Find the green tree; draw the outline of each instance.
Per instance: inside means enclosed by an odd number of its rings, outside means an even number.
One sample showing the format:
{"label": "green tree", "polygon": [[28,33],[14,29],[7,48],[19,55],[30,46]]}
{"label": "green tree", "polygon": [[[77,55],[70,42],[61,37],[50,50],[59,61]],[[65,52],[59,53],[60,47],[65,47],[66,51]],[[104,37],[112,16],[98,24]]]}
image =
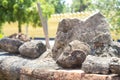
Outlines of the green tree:
{"label": "green tree", "polygon": [[105,16],[105,18],[106,16],[108,20],[112,26],[111,27],[112,30],[120,31],[120,0],[108,0],[110,1],[106,0],[91,0],[92,4],[89,6],[88,10],[93,10],[91,11],[96,10],[98,10],[104,14]]}
{"label": "green tree", "polygon": [[[30,24],[28,23],[33,23],[35,27],[38,23],[40,26],[40,22],[37,9],[36,4],[37,1],[35,0],[0,0],[0,27],[3,23],[8,22],[16,22],[17,20],[18,24],[18,32],[22,32],[21,27],[21,25],[25,23]],[[48,17],[49,16],[53,13],[54,13],[54,7],[53,7],[43,0],[38,0],[41,4],[42,6],[43,14]]]}
{"label": "green tree", "polygon": [[90,4],[90,0],[73,0],[73,3],[71,7],[72,8],[72,12],[80,12],[85,10]]}
{"label": "green tree", "polygon": [[55,9],[55,13],[64,13],[65,7],[66,7],[65,2],[64,0],[46,0],[47,3],[48,1],[48,3],[53,5]]}

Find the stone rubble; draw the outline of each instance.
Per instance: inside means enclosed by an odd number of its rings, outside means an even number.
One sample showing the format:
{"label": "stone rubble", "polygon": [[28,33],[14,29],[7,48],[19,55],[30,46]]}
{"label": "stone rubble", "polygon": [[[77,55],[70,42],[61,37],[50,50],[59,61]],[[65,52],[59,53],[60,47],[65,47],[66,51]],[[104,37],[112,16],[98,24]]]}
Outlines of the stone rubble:
{"label": "stone rubble", "polygon": [[43,59],[37,58],[33,60],[25,58],[23,58],[16,54],[15,56],[15,54],[11,54],[4,52],[0,52],[0,80],[20,80],[20,77],[21,73],[20,75],[21,70],[25,68],[25,69],[29,69],[30,67],[30,70],[33,70],[37,68],[44,69],[52,69],[54,70],[62,68],[58,66],[55,61],[51,58],[45,58]]}
{"label": "stone rubble", "polygon": [[80,68],[85,59],[88,54],[90,54],[91,50],[90,52],[90,48],[88,44],[83,42],[77,41],[79,40],[75,40],[71,42],[70,42],[67,47],[66,46],[63,52],[57,60],[57,63],[61,66],[65,68],[74,68],[79,67]]}
{"label": "stone rubble", "polygon": [[26,42],[31,40],[28,36],[22,33],[15,33],[13,34],[8,36],[8,38],[17,39],[22,40],[20,41]]}
{"label": "stone rubble", "polygon": [[[27,41],[29,42],[23,42],[17,39],[4,38],[0,40],[0,48],[7,52],[0,52],[0,80],[120,80],[120,43],[112,41],[112,40],[109,29],[109,25],[105,18],[100,12],[97,12],[91,16],[87,18],[83,21],[78,19],[63,19],[59,24],[55,40],[55,43],[52,49],[53,50],[46,50],[45,45],[41,42]],[[8,54],[10,53],[21,53],[19,54]],[[73,69],[75,70],[70,70]]]}
{"label": "stone rubble", "polygon": [[37,58],[46,51],[46,46],[40,41],[29,41],[31,42],[26,42],[22,45],[19,47],[19,51],[21,55],[26,57],[34,59],[35,58]]}
{"label": "stone rubble", "polygon": [[115,75],[107,75],[93,74],[86,74],[84,71],[80,70],[44,70],[38,69],[38,68],[31,71],[31,69],[29,69],[25,68],[27,69],[22,69],[21,71],[21,75],[20,80],[120,80],[120,77],[119,76],[114,74]]}
{"label": "stone rubble", "polygon": [[19,49],[18,51],[19,47],[23,44],[23,42],[17,39],[5,38],[4,38],[0,40],[0,48],[5,51],[11,53],[19,53]]}
{"label": "stone rubble", "polygon": [[90,55],[88,55],[86,59],[83,63],[82,66],[82,70],[86,72],[87,73],[101,74],[110,74],[110,69],[109,65],[111,58],[107,57],[98,57]]}

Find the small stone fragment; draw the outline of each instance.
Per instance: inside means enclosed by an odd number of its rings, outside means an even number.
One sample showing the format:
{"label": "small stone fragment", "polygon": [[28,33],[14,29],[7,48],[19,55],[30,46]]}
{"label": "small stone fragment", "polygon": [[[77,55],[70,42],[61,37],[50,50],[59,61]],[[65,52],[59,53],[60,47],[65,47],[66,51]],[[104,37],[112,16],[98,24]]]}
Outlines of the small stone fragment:
{"label": "small stone fragment", "polygon": [[40,41],[29,41],[31,42],[26,42],[22,45],[20,46],[19,51],[21,55],[29,58],[37,58],[38,57],[46,51],[46,46]]}

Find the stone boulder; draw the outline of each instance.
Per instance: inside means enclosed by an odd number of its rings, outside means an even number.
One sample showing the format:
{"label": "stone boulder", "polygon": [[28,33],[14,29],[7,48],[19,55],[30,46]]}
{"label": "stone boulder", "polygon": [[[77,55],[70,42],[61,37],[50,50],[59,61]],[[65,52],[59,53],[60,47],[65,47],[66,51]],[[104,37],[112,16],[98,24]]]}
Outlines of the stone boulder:
{"label": "stone boulder", "polygon": [[119,58],[113,57],[115,58],[112,58],[109,65],[110,65],[110,71],[115,74],[119,74],[120,76],[120,58]]}
{"label": "stone boulder", "polygon": [[77,41],[79,40],[75,40],[71,42],[70,42],[66,48],[65,48],[63,52],[57,60],[57,63],[61,66],[65,68],[78,68],[79,67],[80,68],[85,59],[88,54],[90,54],[91,50],[90,52],[90,48],[89,45],[83,42]]}
{"label": "stone boulder", "polygon": [[99,74],[109,74],[110,73],[110,69],[109,65],[111,60],[111,58],[107,57],[99,57],[88,55],[86,59],[83,63],[82,66],[82,71],[83,69],[86,73]]}
{"label": "stone boulder", "polygon": [[21,55],[29,58],[37,58],[38,57],[46,51],[46,46],[40,41],[29,41],[31,42],[26,42],[22,45],[19,47],[19,51]]}
{"label": "stone boulder", "polygon": [[19,47],[23,44],[23,42],[17,39],[5,38],[4,38],[0,40],[0,48],[5,51],[11,53],[19,53],[19,49],[18,51]]}
{"label": "stone boulder", "polygon": [[15,33],[9,36],[8,37],[8,38],[17,39],[18,39],[24,42],[30,41],[30,37],[29,37],[26,35],[22,33]]}
{"label": "stone boulder", "polygon": [[[52,70],[60,69],[60,68],[52,58],[46,58],[42,59],[38,58],[34,59],[30,60],[32,59],[27,59],[19,56],[16,54],[10,54],[6,52],[0,52],[0,80],[22,80],[24,79],[20,79],[21,70],[27,69],[29,70],[28,73],[30,73],[30,72],[32,73],[31,71],[35,69],[47,70],[51,69],[49,70],[53,69]],[[31,80],[31,78],[29,79]],[[25,80],[27,80],[26,78]]]}
{"label": "stone boulder", "polygon": [[[98,38],[98,42],[99,41],[103,44],[105,39],[105,43],[109,44],[111,44],[112,39],[111,38],[109,29],[109,25],[105,18],[100,12],[96,12],[96,13],[92,15],[83,21],[78,19],[64,19],[59,23],[57,32],[56,36],[57,35],[55,39],[55,43],[52,49],[53,58],[56,60],[61,54],[64,50],[65,47],[68,46],[69,43],[74,40],[77,40],[88,43],[91,47],[92,48],[92,52],[94,52],[94,40],[97,40],[96,37],[99,38],[101,38],[100,40]],[[100,34],[105,34],[105,36],[103,38],[98,35],[102,35]],[[106,42],[107,40],[109,42]],[[108,37],[105,37],[106,36]],[[102,39],[102,41],[101,40]]]}
{"label": "stone boulder", "polygon": [[[111,42],[111,44],[105,44],[106,43],[94,42],[93,46],[94,46],[93,55],[98,56],[98,57],[120,57],[120,43],[119,42],[115,42],[113,41]],[[107,42],[106,40],[103,40],[103,41],[106,41]],[[107,35],[106,35],[106,38],[107,38]],[[104,34],[105,35],[105,34]],[[102,41],[102,40],[101,40]]]}

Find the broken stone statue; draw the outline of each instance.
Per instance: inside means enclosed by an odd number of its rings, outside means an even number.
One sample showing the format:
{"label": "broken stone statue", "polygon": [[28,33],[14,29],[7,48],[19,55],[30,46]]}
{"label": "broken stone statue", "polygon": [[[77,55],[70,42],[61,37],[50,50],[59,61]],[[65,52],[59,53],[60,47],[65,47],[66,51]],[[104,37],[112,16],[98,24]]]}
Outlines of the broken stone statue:
{"label": "broken stone statue", "polygon": [[62,53],[58,59],[57,58],[57,63],[61,66],[65,68],[72,68],[81,67],[81,66],[85,59],[88,54],[90,54],[90,48],[88,44],[83,42],[77,41],[79,40],[75,40],[71,42],[70,42],[67,47],[65,47],[64,51]]}

